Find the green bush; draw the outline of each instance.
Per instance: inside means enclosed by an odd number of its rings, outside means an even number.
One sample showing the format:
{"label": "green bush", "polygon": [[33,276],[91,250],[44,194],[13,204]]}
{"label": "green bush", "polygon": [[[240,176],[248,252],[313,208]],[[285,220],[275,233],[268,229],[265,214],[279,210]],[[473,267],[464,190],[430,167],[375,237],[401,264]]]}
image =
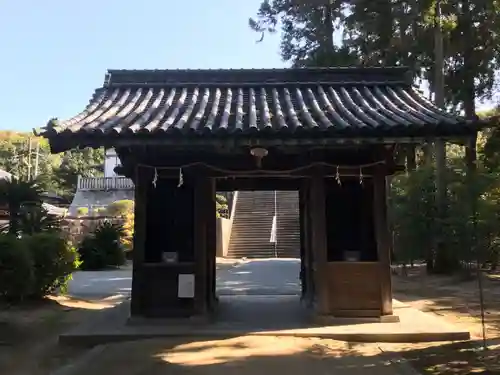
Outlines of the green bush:
{"label": "green bush", "polygon": [[81,268],[85,270],[95,270],[102,269],[106,267],[106,260],[105,253],[98,248],[93,234],[89,234],[84,237],[80,243],[78,249],[79,255],[82,262]]}
{"label": "green bush", "polygon": [[105,221],[96,228],[94,232],[84,237],[80,244],[78,249],[82,263],[82,268],[88,270],[96,270],[114,266],[119,266],[124,264],[126,260],[124,250],[121,243],[124,235],[124,231],[121,225],[111,223],[110,221]]}
{"label": "green bush", "polygon": [[98,207],[93,210],[93,214],[97,216],[105,216],[107,213],[107,208],[105,207]]}
{"label": "green bush", "polygon": [[2,234],[0,237],[0,298],[9,302],[18,302],[27,298],[32,295],[34,282],[34,269],[33,260],[24,240],[21,240],[10,234]]}
{"label": "green bush", "polygon": [[33,296],[40,298],[59,289],[64,293],[67,289],[67,284],[70,279],[72,274],[80,266],[79,256],[78,252],[65,240],[61,237],[59,233],[50,233],[37,233],[22,239],[24,240],[32,258],[34,267],[34,282],[32,290]]}
{"label": "green bush", "polygon": [[112,203],[107,206],[107,214],[114,217],[127,215],[129,213],[134,211],[134,201],[132,200],[120,200]]}
{"label": "green bush", "polygon": [[88,215],[89,211],[90,210],[86,207],[79,207],[77,210],[77,215],[81,216],[85,216]]}
{"label": "green bush", "polygon": [[22,205],[19,216],[19,226],[20,230],[23,235],[30,235],[34,233],[45,232],[60,232],[61,228],[61,218],[48,212],[42,205],[36,204]]}

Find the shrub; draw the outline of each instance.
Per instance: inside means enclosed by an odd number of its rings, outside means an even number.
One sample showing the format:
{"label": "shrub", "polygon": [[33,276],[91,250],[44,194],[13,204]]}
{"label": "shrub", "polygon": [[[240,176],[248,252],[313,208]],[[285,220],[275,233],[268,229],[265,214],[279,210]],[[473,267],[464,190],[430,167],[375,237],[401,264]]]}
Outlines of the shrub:
{"label": "shrub", "polygon": [[85,270],[93,270],[102,269],[107,266],[104,251],[99,250],[93,234],[87,234],[82,240],[79,245],[78,250],[79,255],[82,263],[81,268]]}
{"label": "shrub", "polygon": [[227,200],[225,196],[220,194],[216,194],[216,214],[217,218],[226,217],[228,208]]}
{"label": "shrub", "polygon": [[81,216],[85,216],[88,215],[89,209],[86,207],[79,207],[77,210],[77,215]]}
{"label": "shrub", "polygon": [[110,216],[114,217],[121,216],[125,216],[130,213],[134,211],[134,201],[132,200],[120,200],[112,203],[108,205],[107,210],[107,214]]}
{"label": "shrub", "polygon": [[123,229],[124,234],[122,240],[122,244],[129,257],[133,247],[134,225],[134,212],[129,212],[124,216]]}
{"label": "shrub", "polygon": [[26,181],[13,178],[12,180],[0,180],[0,205],[7,207],[9,212],[9,224],[8,229],[9,233],[15,235],[19,234],[20,229],[19,216],[22,207],[26,202],[39,203],[41,202],[41,196],[42,190],[35,180]]}
{"label": "shrub", "polygon": [[9,234],[4,234],[0,236],[0,298],[10,302],[17,302],[25,299],[32,294],[34,281],[34,271],[33,262],[29,250],[27,249],[25,241],[18,239],[14,236]]}
{"label": "shrub", "polygon": [[34,233],[45,232],[59,232],[61,228],[61,218],[48,212],[42,205],[36,204],[22,205],[19,216],[19,226],[21,233],[30,235]]}
{"label": "shrub", "polygon": [[78,268],[80,264],[78,252],[65,240],[57,232],[37,233],[27,237],[24,240],[32,258],[34,267],[34,282],[32,292],[34,297],[42,297],[59,289],[63,292],[67,291],[67,284],[70,279],[73,272]]}
{"label": "shrub", "polygon": [[105,216],[107,213],[107,208],[105,207],[98,207],[93,210],[93,214],[97,216]]}
{"label": "shrub", "polygon": [[125,264],[125,254],[121,242],[124,235],[124,231],[121,225],[111,223],[110,221],[105,221],[97,226],[94,232],[84,237],[78,249],[82,263],[82,268],[87,270],[91,269],[95,270],[105,268],[109,266],[119,266]]}

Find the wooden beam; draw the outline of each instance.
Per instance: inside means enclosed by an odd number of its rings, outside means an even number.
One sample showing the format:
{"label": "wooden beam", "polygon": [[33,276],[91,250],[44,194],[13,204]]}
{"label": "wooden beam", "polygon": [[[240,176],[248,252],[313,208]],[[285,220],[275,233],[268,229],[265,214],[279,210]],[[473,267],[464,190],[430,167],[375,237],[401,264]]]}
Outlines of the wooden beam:
{"label": "wooden beam", "polygon": [[49,140],[52,153],[63,152],[73,148],[83,148],[88,147],[97,148],[104,147],[108,148],[115,147],[131,147],[148,145],[165,147],[188,148],[192,150],[196,148],[212,147],[218,149],[225,148],[229,149],[245,146],[261,146],[265,147],[282,146],[288,147],[293,146],[309,147],[313,146],[334,147],[338,145],[384,144],[405,143],[423,143],[431,141],[437,137],[448,139],[457,142],[470,136],[476,129],[471,130],[468,126],[461,129],[454,129],[449,134],[445,131],[441,134],[424,134],[412,137],[403,132],[392,136],[383,136],[348,137],[337,134],[328,134],[318,137],[305,137],[297,135],[279,135],[272,137],[258,136],[246,136],[238,137],[233,135],[225,136],[197,136],[193,137],[187,136],[174,136],[154,134],[132,134],[128,136],[121,134],[108,135],[98,134],[77,134],[71,133],[67,135],[59,134],[47,134],[43,136]]}

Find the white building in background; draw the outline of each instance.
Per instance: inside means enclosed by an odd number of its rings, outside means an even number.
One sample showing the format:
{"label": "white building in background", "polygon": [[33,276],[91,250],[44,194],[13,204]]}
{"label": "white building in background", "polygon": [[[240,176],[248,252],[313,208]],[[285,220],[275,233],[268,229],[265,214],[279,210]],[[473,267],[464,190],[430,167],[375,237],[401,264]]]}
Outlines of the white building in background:
{"label": "white building in background", "polygon": [[119,165],[120,165],[120,161],[117,155],[115,150],[112,148],[105,150],[104,172],[104,177],[121,177],[115,173],[114,168]]}
{"label": "white building in background", "polygon": [[134,186],[133,181],[115,173],[114,168],[121,163],[114,149],[108,149],[105,151],[104,172],[104,177],[78,177],[77,189],[69,210],[68,215],[73,216],[81,215],[84,211],[91,215],[99,214],[100,210],[104,209],[110,204],[116,201],[123,200],[134,200]]}

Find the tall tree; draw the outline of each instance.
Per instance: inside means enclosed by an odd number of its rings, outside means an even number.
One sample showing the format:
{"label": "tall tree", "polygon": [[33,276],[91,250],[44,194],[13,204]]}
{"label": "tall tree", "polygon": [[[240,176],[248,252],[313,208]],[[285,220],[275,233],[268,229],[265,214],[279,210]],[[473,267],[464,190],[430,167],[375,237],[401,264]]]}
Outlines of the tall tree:
{"label": "tall tree", "polygon": [[[312,0],[311,4],[295,5],[297,1],[289,0],[263,0],[256,17],[249,22],[252,29],[263,34],[281,29],[281,54],[283,59],[295,66],[343,66],[347,65],[368,66],[384,66],[405,65],[410,67],[416,83],[427,81],[437,104],[457,112],[462,111],[469,120],[476,117],[475,100],[490,98],[495,85],[495,73],[500,69],[500,0],[440,0],[440,7],[436,7],[436,0],[325,0],[324,5]],[[446,187],[443,181],[445,174],[445,144],[438,143],[439,205],[441,214],[445,205]],[[467,142],[465,159],[471,186],[476,167],[476,137]],[[414,147],[409,147],[407,151],[407,165],[411,170],[416,165]],[[432,150],[428,145],[423,148],[425,160],[430,163],[432,159]],[[442,48],[436,48],[437,36],[442,37]],[[475,202],[470,195],[471,212],[475,213]],[[443,256],[442,263],[448,264],[450,260]],[[436,54],[439,50],[440,55],[436,63]],[[444,79],[444,92],[440,90]],[[434,263],[429,257],[429,266]],[[436,28],[438,18],[440,28]],[[441,17],[436,13],[441,10]]]}

